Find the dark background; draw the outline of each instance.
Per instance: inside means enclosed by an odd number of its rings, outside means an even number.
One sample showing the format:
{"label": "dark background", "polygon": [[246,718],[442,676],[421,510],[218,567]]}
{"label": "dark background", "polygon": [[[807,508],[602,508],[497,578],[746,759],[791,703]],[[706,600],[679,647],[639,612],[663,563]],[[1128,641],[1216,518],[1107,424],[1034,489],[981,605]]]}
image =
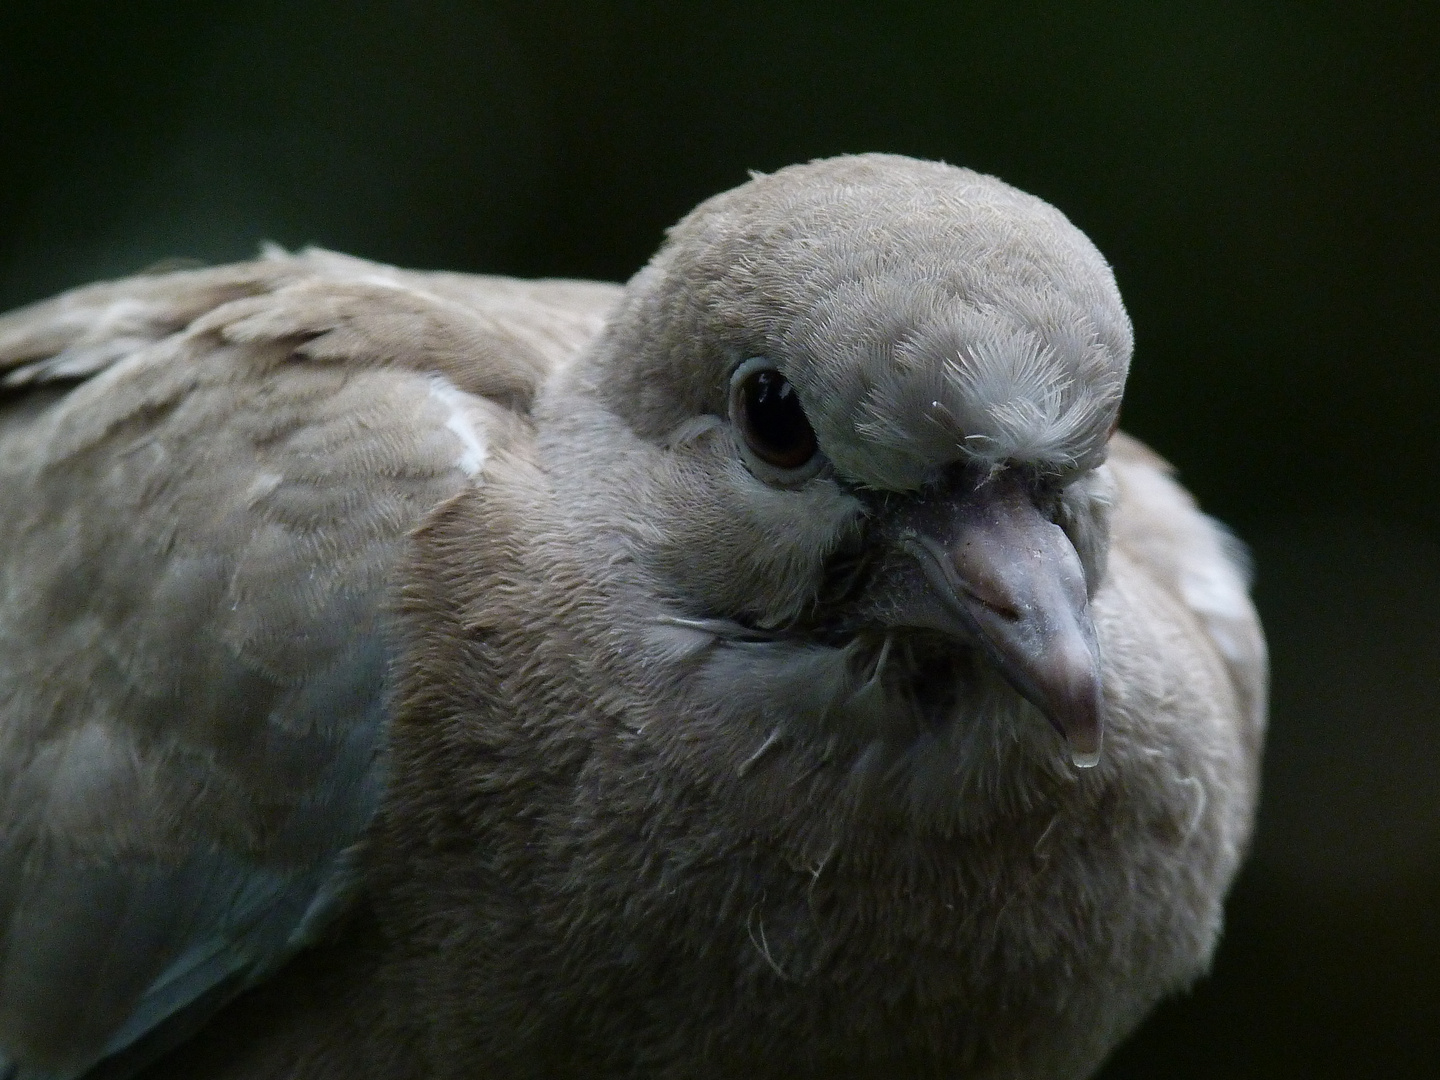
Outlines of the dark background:
{"label": "dark background", "polygon": [[312,242],[400,264],[534,275],[628,277],[658,244],[662,228],[700,199],[762,170],[821,155],[877,149],[941,158],[996,174],[1062,207],[1114,262],[1139,341],[1124,423],[1172,459],[1203,503],[1252,543],[1274,664],[1273,725],[1260,830],[1211,979],[1159,1011],[1104,1072],[1104,1077],[1436,1077],[1440,1068],[1440,494],[1432,433],[1440,400],[1437,342],[1440,179],[1440,5],[1375,3],[713,3],[403,0],[346,3],[5,0],[0,6],[0,308],[175,255],[216,261],[248,256],[265,237],[292,247]]}

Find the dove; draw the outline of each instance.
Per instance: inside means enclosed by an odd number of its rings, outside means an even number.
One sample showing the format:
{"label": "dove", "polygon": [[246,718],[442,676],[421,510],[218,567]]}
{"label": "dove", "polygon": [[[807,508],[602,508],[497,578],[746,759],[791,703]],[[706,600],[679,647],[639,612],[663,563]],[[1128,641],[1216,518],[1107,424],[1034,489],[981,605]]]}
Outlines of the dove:
{"label": "dove", "polygon": [[761,173],[692,211],[628,285],[408,271],[316,249],[86,286],[0,318],[0,1074],[28,1080],[151,1074],[202,1077],[1085,1077],[1159,1000],[1205,972],[1253,822],[1266,706],[1266,654],[1239,542],[1199,510],[1160,457],[1117,429],[1133,334],[1109,264],[1058,210],[991,177],[946,164],[868,153]]}

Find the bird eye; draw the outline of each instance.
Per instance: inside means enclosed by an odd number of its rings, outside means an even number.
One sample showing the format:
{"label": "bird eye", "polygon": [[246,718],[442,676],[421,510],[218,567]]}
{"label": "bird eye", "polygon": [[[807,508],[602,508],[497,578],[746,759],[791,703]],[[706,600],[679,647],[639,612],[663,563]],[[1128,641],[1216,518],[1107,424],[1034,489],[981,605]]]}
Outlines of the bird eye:
{"label": "bird eye", "polygon": [[765,463],[782,470],[800,469],[814,458],[818,449],[816,437],[793,386],[780,372],[771,367],[754,366],[756,361],[749,361],[738,370],[732,381],[731,416],[752,453]]}

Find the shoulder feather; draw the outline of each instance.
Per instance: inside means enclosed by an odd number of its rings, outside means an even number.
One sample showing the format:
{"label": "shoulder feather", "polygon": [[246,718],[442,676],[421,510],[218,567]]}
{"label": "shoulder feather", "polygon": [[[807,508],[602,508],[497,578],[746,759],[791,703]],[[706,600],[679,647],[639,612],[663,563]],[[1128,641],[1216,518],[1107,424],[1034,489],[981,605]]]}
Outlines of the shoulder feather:
{"label": "shoulder feather", "polygon": [[1173,467],[1145,444],[1123,433],[1117,433],[1110,444],[1109,465],[1117,481],[1112,544],[1123,550],[1158,583],[1195,614],[1224,663],[1242,707],[1252,747],[1258,749],[1266,720],[1268,689],[1268,659],[1263,634],[1249,594],[1251,567],[1246,547],[1220,523],[1200,511],[1191,496],[1175,481]]}
{"label": "shoulder feather", "polygon": [[529,402],[540,382],[599,330],[616,287],[407,272],[327,252],[271,253],[250,263],[93,285],[0,317],[0,685],[0,1076],[8,1057],[34,1075],[69,1076],[224,1001],[305,945],[347,903],[355,848],[380,796],[390,648],[388,622],[392,570],[411,530],[436,506],[479,480],[497,447],[524,452]]}

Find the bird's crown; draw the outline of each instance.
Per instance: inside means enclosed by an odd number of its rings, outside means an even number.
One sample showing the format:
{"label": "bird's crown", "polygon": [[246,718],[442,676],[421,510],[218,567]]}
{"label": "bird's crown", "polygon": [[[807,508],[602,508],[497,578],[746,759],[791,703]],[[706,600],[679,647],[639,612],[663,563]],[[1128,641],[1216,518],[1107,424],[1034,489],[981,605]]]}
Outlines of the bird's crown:
{"label": "bird's crown", "polygon": [[1099,463],[1119,406],[1132,348],[1132,332],[1112,274],[1100,252],[1058,210],[989,176],[945,164],[874,154],[822,160],[764,175],[702,204],[670,231],[669,241],[634,281],[612,327],[612,341],[624,344],[604,384],[641,435],[658,436],[688,415],[729,412],[724,395],[740,367],[773,368],[795,388],[823,451],[842,478],[867,487],[910,491],[953,462],[1020,463],[1051,473],[1071,473]]}

